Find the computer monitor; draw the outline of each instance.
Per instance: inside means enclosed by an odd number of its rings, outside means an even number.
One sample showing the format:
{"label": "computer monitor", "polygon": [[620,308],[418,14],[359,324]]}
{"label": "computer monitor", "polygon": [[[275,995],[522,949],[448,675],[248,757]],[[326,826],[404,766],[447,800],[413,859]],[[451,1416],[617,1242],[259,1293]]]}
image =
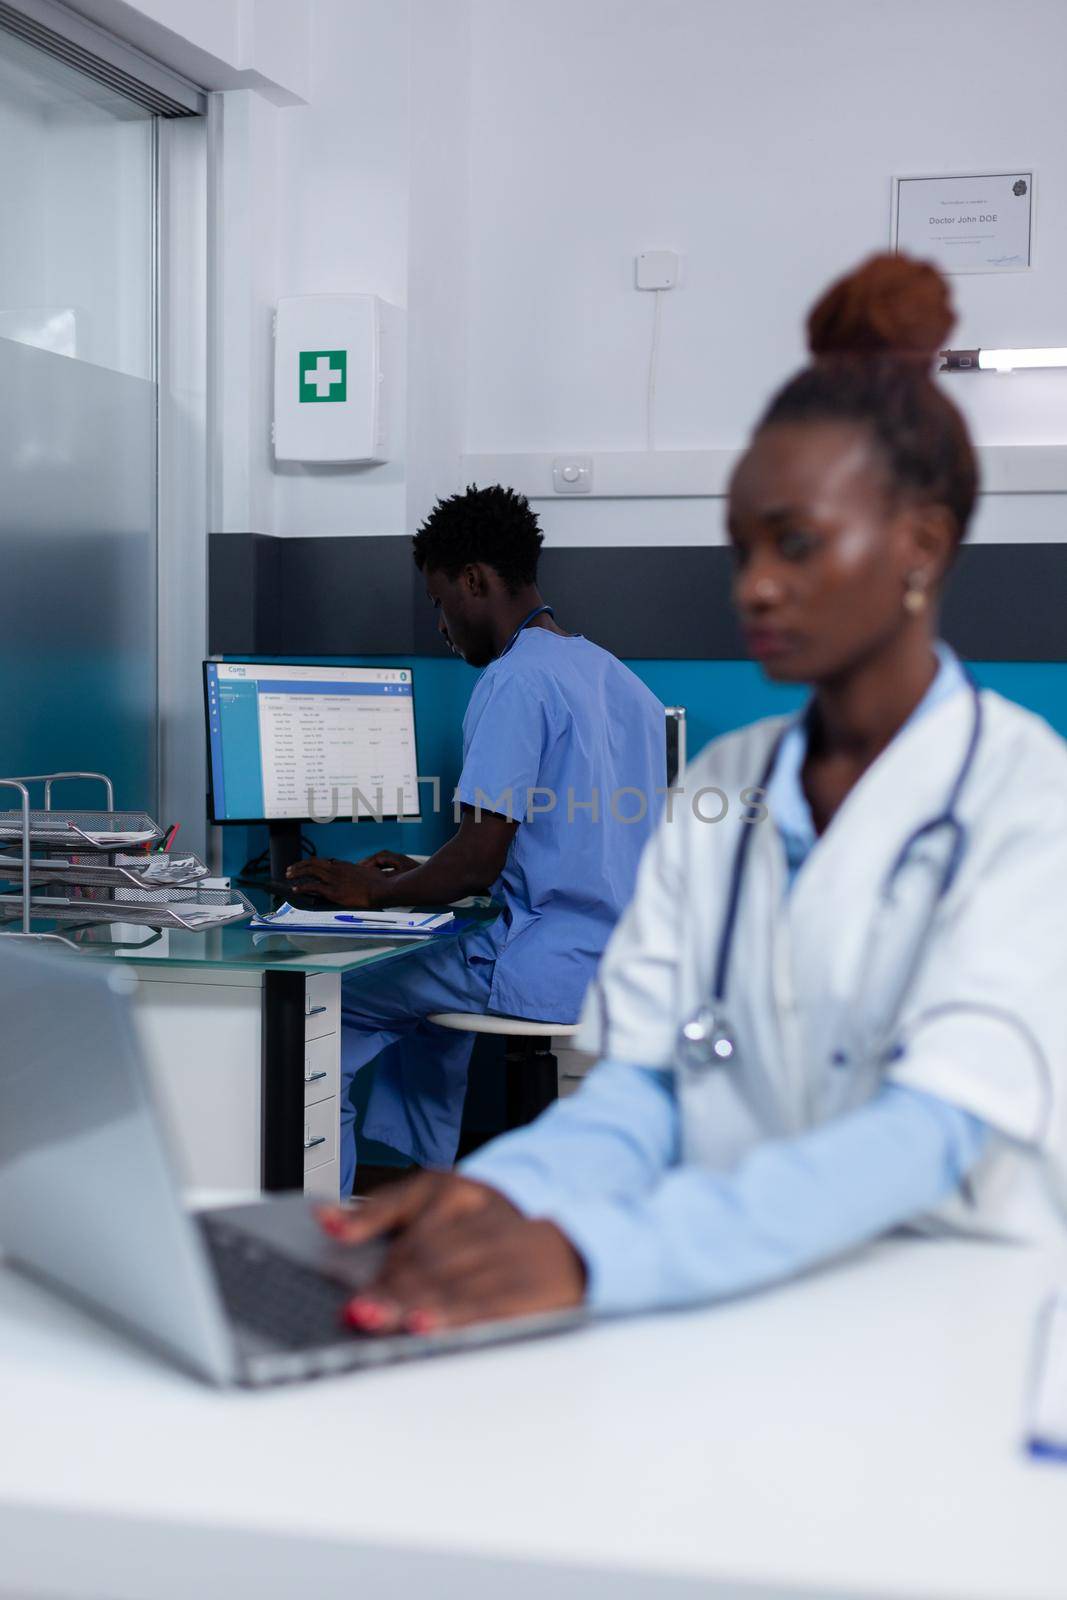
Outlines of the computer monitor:
{"label": "computer monitor", "polygon": [[267,822],[271,826],[272,874],[278,876],[283,854],[292,861],[299,856],[299,827],[306,822],[419,817],[413,677],[410,667],[323,666],[236,661],[205,662],[205,689],[210,775],[209,819],[218,824]]}

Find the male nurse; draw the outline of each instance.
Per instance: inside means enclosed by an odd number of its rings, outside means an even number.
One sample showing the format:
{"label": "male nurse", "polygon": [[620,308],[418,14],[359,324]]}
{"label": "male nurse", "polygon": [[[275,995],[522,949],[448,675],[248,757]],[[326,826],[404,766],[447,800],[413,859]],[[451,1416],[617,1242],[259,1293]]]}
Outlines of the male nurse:
{"label": "male nurse", "polygon": [[363,1133],[426,1167],[446,1167],[456,1156],[473,1037],[429,1024],[428,1015],[451,1011],[483,1012],[572,1024],[609,935],[633,891],[639,857],[656,824],[666,784],[664,708],[636,676],[605,649],[560,627],[536,584],[543,535],[525,497],[496,485],[440,500],[414,538],[414,557],[447,644],[467,662],[481,669],[463,723],[463,765],[456,792],[460,821],[455,835],[424,863],[384,851],[358,863],[311,858],[288,870],[296,885],[346,907],[439,906],[487,890],[503,908],[496,921],[429,944],[414,957],[344,978],[342,1008],[341,1194],[351,1193],[356,1169],[353,1081],[357,1072],[380,1056],[363,1123]]}

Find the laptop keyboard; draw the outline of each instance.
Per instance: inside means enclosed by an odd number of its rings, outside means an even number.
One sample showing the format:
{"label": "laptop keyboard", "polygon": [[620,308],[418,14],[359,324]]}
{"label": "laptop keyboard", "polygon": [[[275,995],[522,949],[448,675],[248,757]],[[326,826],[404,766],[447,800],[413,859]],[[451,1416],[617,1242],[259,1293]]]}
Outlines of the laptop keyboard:
{"label": "laptop keyboard", "polygon": [[288,1350],[304,1350],[335,1344],[352,1336],[342,1321],[342,1312],[352,1290],[303,1265],[239,1229],[206,1213],[197,1217],[226,1309],[234,1322]]}

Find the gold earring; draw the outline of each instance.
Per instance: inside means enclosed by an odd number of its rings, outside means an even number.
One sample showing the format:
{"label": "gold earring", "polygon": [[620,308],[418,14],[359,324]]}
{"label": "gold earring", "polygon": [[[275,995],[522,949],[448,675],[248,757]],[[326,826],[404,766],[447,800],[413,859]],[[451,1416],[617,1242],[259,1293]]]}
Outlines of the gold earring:
{"label": "gold earring", "polygon": [[921,572],[914,572],[909,575],[903,601],[905,611],[912,616],[919,616],[925,609],[927,605],[927,595],[925,585],[925,578]]}

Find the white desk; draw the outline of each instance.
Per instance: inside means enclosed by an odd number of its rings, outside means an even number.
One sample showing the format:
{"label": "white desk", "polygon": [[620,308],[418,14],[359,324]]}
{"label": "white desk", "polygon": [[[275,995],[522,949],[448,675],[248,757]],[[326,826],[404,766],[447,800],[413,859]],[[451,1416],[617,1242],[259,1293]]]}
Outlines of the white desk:
{"label": "white desk", "polygon": [[417,958],[420,947],[414,943],[373,945],[364,940],[253,934],[247,926],[208,930],[155,932],[110,923],[88,931],[81,948],[90,957],[119,962],[137,974],[138,988],[134,1009],[150,1079],[168,1121],[183,1183],[190,1188],[243,1190],[304,1188],[325,1198],[338,1199],[340,1174],[339,1145],[341,986],[342,975],[388,961]]}
{"label": "white desk", "polygon": [[769,1600],[789,1595],[970,1600],[1062,1600],[1067,1591],[1067,1469],[1032,1463],[1020,1451],[1021,1402],[1034,1309],[1057,1277],[1067,1282],[1067,1259],[995,1246],[892,1242],[801,1284],[717,1310],[602,1327],[563,1338],[262,1394],[219,1394],[197,1385],[0,1270],[0,1594],[27,1597],[103,1596],[113,1600],[287,1600],[419,1595],[420,1600],[581,1600],[694,1595]]}

